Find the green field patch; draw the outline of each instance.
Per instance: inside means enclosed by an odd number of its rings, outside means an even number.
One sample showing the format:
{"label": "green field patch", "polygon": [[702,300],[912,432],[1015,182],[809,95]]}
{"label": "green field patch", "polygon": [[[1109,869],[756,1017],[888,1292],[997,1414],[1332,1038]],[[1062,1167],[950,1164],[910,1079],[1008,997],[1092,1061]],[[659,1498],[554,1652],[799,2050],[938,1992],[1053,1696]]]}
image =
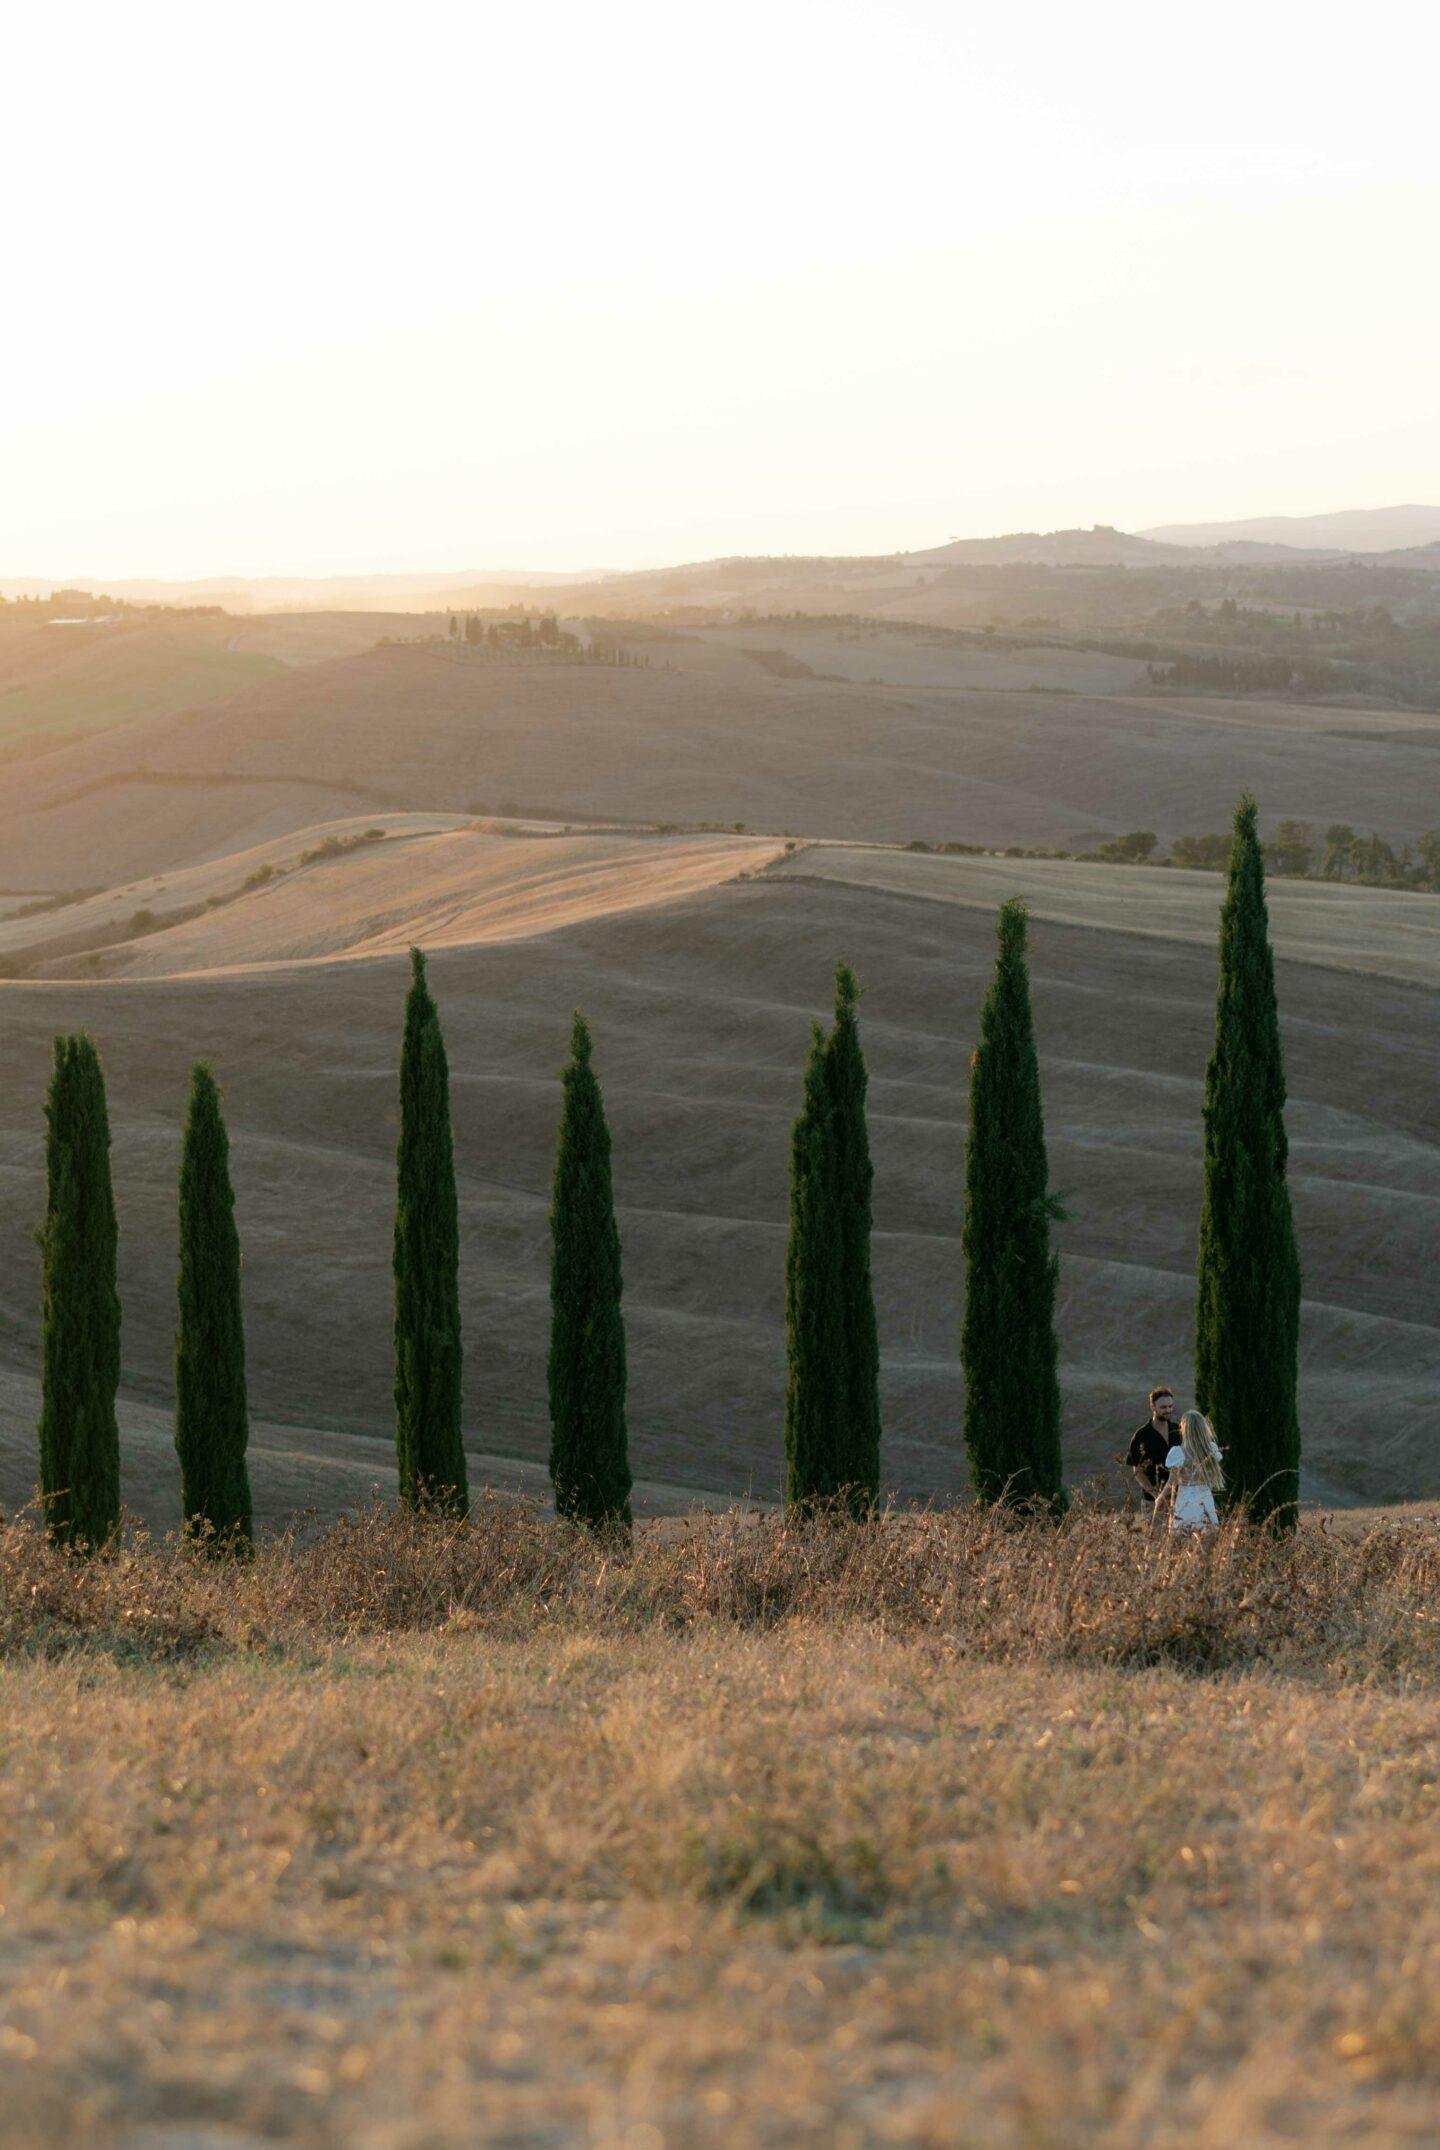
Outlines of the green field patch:
{"label": "green field patch", "polygon": [[279,659],[256,651],[238,650],[188,637],[119,633],[100,640],[101,629],[93,642],[39,675],[0,687],[0,742],[85,735],[136,719],[222,699],[283,668]]}

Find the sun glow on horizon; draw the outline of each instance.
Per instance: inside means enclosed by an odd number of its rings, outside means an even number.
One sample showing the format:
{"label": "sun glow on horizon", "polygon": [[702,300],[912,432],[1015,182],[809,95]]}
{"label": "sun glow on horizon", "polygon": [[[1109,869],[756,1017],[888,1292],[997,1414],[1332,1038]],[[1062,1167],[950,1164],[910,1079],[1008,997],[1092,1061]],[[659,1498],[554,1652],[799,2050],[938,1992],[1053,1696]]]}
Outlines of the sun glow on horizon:
{"label": "sun glow on horizon", "polygon": [[741,552],[879,553],[1001,530],[1109,522],[1125,526],[1440,498],[1440,297],[1428,269],[1439,200],[1430,107],[1440,30],[1408,4],[1377,0],[1358,42],[1350,14],[1323,4],[1304,23],[1223,0],[1200,24],[1121,0],[1078,13],[1055,0],[979,21],[940,2],[738,5],[718,19],[631,0],[602,16],[564,0],[541,25],[430,0],[412,9],[257,6],[205,14],[154,2],[119,15],[88,3],[62,19],[31,12],[10,33],[12,81],[25,82],[0,149],[11,223],[0,356],[0,575],[135,577],[475,568],[612,569]]}

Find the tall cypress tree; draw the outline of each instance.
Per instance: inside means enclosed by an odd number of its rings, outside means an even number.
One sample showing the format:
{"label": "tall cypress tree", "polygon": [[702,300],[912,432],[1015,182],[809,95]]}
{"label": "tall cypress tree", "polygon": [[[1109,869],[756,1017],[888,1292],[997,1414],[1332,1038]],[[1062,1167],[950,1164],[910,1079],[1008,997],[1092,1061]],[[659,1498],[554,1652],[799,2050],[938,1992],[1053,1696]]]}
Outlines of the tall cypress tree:
{"label": "tall cypress tree", "polygon": [[120,1365],[120,1305],[116,1288],[117,1225],[109,1163],[110,1137],[103,1076],[94,1043],[84,1033],[56,1038],[47,1104],[47,1212],[39,1234],[43,1282],[42,1403],[38,1432],[41,1492],[51,1535],[60,1543],[95,1549],[112,1539],[119,1527],[119,1451],[116,1403]]}
{"label": "tall cypress tree", "polygon": [[239,1245],[229,1167],[229,1142],[212,1070],[198,1062],[192,1070],[179,1185],[179,1253],[175,1439],[181,1474],[182,1518],[187,1529],[215,1534],[212,1542],[238,1552],[249,1548],[252,1535],[252,1506],[246,1459],[248,1419]]}
{"label": "tall cypress tree", "polygon": [[867,1075],[858,1032],[859,989],[853,971],[842,962],[836,969],[835,1023],[825,1048],[835,1227],[838,1243],[842,1413],[836,1428],[837,1473],[849,1504],[856,1514],[868,1512],[878,1501],[880,1458],[879,1352],[871,1270],[872,1170],[866,1115]]}
{"label": "tall cypress tree", "polygon": [[406,1004],[400,1075],[400,1131],[397,1155],[397,1204],[393,1246],[395,1379],[398,1472],[401,1499],[411,1505],[434,1504],[460,1516],[468,1511],[468,1481],[461,1426],[461,1336],[458,1279],[459,1233],[446,1055],[436,1006],[428,987],[424,956],[418,948],[411,950],[412,980]]}
{"label": "tall cypress tree", "polygon": [[610,1138],[600,1089],[592,1064],[592,1042],[586,1021],[577,1010],[573,1019],[571,1060],[562,1077],[562,1112],[552,1186],[551,1340],[547,1367],[551,1426],[550,1470],[558,1514],[596,1528],[631,1525],[631,1487],[625,1409],[627,1378],[620,1244],[613,1203]]}
{"label": "tall cypress tree", "polygon": [[842,1267],[832,1128],[834,1106],[825,1033],[816,1024],[805,1069],[801,1110],[791,1130],[789,1216],[785,1277],[788,1372],[784,1424],[787,1504],[803,1506],[834,1499],[845,1485],[835,1436],[846,1415],[846,1385],[842,1332]]}
{"label": "tall cypress tree", "polygon": [[1054,1311],[1058,1263],[1050,1244],[1050,1221],[1064,1215],[1050,1189],[1027,965],[1027,914],[1023,902],[1013,898],[1000,908],[996,970],[981,1013],[979,1041],[971,1061],[963,1239],[966,1284],[961,1351],[965,1382],[965,1435],[975,1490],[983,1502],[1043,1503],[1058,1512],[1066,1505],[1061,1472],[1061,1418]]}
{"label": "tall cypress tree", "polygon": [[1236,812],[1227,891],[1221,915],[1215,1041],[1207,1070],[1204,1113],[1204,1183],[1199,1245],[1195,1370],[1197,1402],[1212,1420],[1226,1457],[1227,1499],[1259,1518],[1293,1524],[1298,1500],[1300,1445],[1296,1390],[1301,1273],[1287,1188],[1287,1142],[1283,1116],[1286,1093],[1255,800],[1247,792]]}

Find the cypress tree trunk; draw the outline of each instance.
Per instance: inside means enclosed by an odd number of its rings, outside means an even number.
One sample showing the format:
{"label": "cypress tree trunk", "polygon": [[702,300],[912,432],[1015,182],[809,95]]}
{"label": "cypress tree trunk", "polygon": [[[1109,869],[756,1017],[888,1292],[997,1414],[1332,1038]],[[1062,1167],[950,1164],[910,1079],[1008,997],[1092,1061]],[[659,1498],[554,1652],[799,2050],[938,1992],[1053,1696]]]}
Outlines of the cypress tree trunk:
{"label": "cypress tree trunk", "polygon": [[457,1516],[468,1512],[468,1481],[461,1426],[461,1336],[458,1279],[458,1215],[448,1091],[448,1065],[437,1010],[428,987],[423,953],[412,948],[412,980],[406,1005],[400,1076],[400,1131],[397,1155],[397,1204],[393,1252],[396,1425],[400,1496],[409,1506],[436,1505]]}
{"label": "cypress tree trunk", "polygon": [[841,1239],[832,1126],[834,1108],[825,1035],[816,1024],[805,1070],[801,1111],[792,1129],[786,1274],[787,1387],[785,1408],[786,1504],[805,1507],[836,1498],[845,1483],[837,1436],[847,1408],[843,1344]]}
{"label": "cypress tree trunk", "polygon": [[1288,1150],[1283,1115],[1286,1094],[1255,801],[1246,793],[1236,813],[1227,892],[1221,915],[1219,983],[1214,1047],[1207,1071],[1204,1113],[1204,1190],[1200,1225],[1195,1366],[1197,1401],[1211,1419],[1226,1457],[1227,1500],[1257,1517],[1293,1525],[1298,1500],[1300,1445],[1296,1390],[1301,1273],[1286,1180]]}
{"label": "cypress tree trunk", "polygon": [[179,1255],[175,1441],[180,1463],[182,1514],[185,1529],[205,1535],[207,1542],[238,1552],[248,1551],[252,1536],[252,1507],[246,1460],[248,1421],[239,1247],[229,1166],[229,1146],[217,1086],[210,1068],[198,1063],[192,1070],[179,1185]]}
{"label": "cypress tree trunk", "polygon": [[106,1545],[119,1528],[119,1448],[115,1404],[120,1368],[120,1306],[116,1289],[117,1226],[109,1164],[110,1138],[103,1077],[94,1043],[84,1033],[55,1039],[52,1075],[46,1104],[48,1200],[40,1235],[43,1283],[42,1404],[38,1431],[41,1492],[49,1530],[58,1543],[95,1549]]}
{"label": "cypress tree trunk", "polygon": [[983,1502],[1043,1503],[1058,1513],[1066,1505],[1061,1472],[1061,1422],[1054,1307],[1058,1263],[1050,1247],[1050,1222],[1064,1213],[1050,1193],[1026,954],[1027,916],[1024,903],[1014,898],[1000,909],[996,971],[981,1013],[979,1042],[971,1060],[963,1248],[966,1284],[961,1350],[965,1382],[965,1434],[975,1491]]}
{"label": "cypress tree trunk", "polygon": [[629,1527],[631,1486],[625,1412],[627,1378],[620,1245],[613,1204],[610,1140],[601,1093],[591,1062],[592,1038],[578,1010],[573,1021],[571,1062],[564,1071],[562,1111],[552,1189],[551,1339],[547,1369],[551,1426],[550,1470],[558,1515],[598,1528]]}
{"label": "cypress tree trunk", "polygon": [[838,1294],[842,1388],[835,1438],[837,1479],[854,1514],[872,1511],[879,1495],[880,1444],[879,1351],[871,1271],[872,1170],[866,1118],[867,1075],[858,1035],[857,1012],[859,993],[853,970],[841,963],[836,970],[835,1025],[826,1046],[834,1217],[839,1271]]}

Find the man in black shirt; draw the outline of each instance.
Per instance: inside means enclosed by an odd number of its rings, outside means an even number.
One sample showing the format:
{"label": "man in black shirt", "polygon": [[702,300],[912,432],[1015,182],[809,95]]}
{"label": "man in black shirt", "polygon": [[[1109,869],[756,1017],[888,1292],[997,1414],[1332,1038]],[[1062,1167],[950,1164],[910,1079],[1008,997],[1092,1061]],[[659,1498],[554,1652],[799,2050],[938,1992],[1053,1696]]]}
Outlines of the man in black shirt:
{"label": "man in black shirt", "polygon": [[1167,1385],[1152,1389],[1149,1398],[1151,1417],[1133,1434],[1125,1459],[1140,1488],[1143,1501],[1152,1512],[1168,1481],[1165,1458],[1170,1449],[1180,1442],[1180,1429],[1171,1416],[1174,1408],[1174,1394]]}

